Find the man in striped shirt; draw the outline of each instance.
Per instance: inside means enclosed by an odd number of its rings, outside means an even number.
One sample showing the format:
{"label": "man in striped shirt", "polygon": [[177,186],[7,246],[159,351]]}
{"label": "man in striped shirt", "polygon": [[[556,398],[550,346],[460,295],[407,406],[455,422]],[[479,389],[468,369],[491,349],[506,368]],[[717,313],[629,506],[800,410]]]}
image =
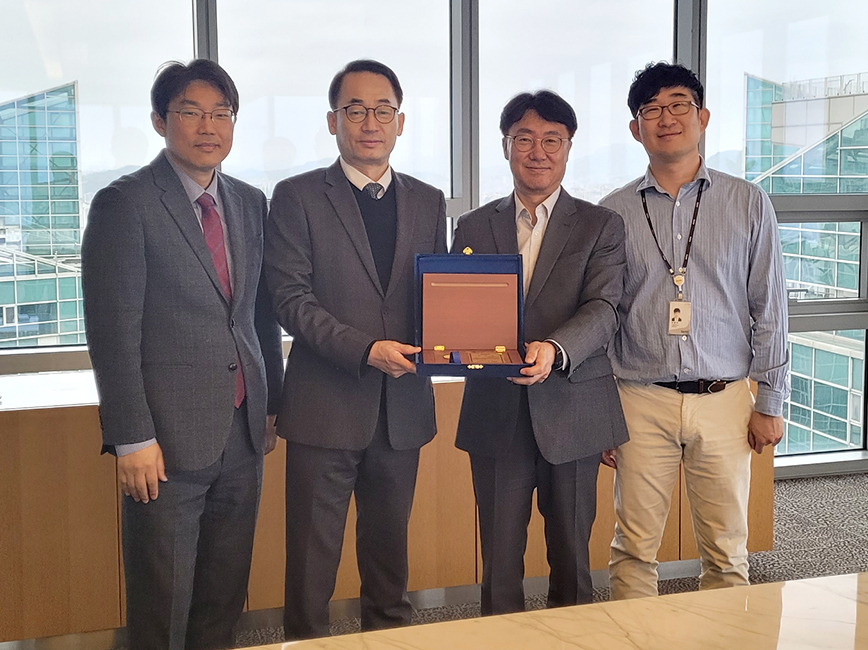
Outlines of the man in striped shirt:
{"label": "man in striped shirt", "polygon": [[[759,186],[707,168],[697,147],[709,120],[702,86],[694,74],[682,66],[657,63],[638,73],[629,91],[630,131],[650,157],[646,174],[604,198],[600,204],[619,213],[625,221],[628,267],[619,312],[621,327],[609,349],[631,439],[608,458],[617,468],[615,487],[616,529],[611,548],[610,579],[612,596],[616,599],[657,595],[657,555],[679,469],[683,465],[695,534],[701,557],[700,589],[748,584],[747,521],[751,449],[758,453],[780,441],[783,431],[782,407],[787,395],[787,305],[782,256],[774,210],[768,197]],[[747,378],[758,384],[755,402]]]}

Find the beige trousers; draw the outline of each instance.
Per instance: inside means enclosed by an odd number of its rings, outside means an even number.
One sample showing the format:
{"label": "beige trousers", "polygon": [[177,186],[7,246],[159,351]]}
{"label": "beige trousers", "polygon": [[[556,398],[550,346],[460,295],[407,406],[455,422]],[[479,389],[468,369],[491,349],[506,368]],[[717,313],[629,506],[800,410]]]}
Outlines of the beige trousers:
{"label": "beige trousers", "polygon": [[657,555],[670,506],[671,497],[679,476],[679,467],[683,464],[687,492],[696,540],[701,558],[700,590],[748,584],[747,523],[751,452],[747,439],[747,425],[753,409],[753,399],[746,379],[728,384],[724,391],[713,394],[683,394],[669,388],[619,380],[619,392],[631,440],[618,448],[614,497],[616,523],[609,564],[611,598],[622,599],[657,595]]}

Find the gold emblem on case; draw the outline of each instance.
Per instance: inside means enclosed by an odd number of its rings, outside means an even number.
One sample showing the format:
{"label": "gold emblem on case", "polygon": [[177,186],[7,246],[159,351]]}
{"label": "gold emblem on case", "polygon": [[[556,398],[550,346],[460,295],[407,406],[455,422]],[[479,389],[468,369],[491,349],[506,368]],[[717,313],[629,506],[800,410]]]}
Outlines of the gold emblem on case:
{"label": "gold emblem on case", "polygon": [[484,367],[482,364],[471,364],[467,366],[468,369],[477,370],[475,369],[480,369]]}
{"label": "gold emblem on case", "polygon": [[473,250],[468,246],[469,247],[465,247],[462,252],[466,255],[469,255],[473,253]]}
{"label": "gold emblem on case", "polygon": [[506,352],[506,346],[500,345],[499,345],[495,347],[495,352],[499,354],[502,354]]}
{"label": "gold emblem on case", "polygon": [[434,351],[443,351],[445,350],[445,346],[441,345],[435,345],[434,347]]}

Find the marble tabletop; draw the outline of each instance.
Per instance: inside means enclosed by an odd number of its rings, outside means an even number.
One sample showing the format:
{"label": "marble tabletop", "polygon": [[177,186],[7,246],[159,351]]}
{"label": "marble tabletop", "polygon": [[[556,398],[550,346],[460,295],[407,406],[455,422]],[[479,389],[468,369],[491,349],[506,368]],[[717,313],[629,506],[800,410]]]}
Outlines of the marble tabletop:
{"label": "marble tabletop", "polygon": [[258,647],[270,650],[309,650],[322,649],[357,650],[537,650],[548,649],[610,650],[674,650],[689,649],[762,650],[857,649],[868,648],[868,577],[868,573],[682,594],[448,622]]}

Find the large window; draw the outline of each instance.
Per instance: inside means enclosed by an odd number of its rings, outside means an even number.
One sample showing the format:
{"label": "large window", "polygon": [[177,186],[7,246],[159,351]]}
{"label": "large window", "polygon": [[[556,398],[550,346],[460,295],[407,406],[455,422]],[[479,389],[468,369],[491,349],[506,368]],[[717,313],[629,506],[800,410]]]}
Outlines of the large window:
{"label": "large window", "polygon": [[[868,240],[861,235],[868,220],[868,42],[864,37],[868,3],[819,3],[802,0],[620,0],[602,4],[541,0],[531,5],[513,0],[386,0],[374,10],[342,0],[329,4],[284,0],[263,0],[253,6],[240,0],[153,0],[145,10],[135,2],[34,0],[3,4],[4,64],[0,87],[0,348],[83,343],[79,248],[89,202],[97,189],[152,159],[164,144],[150,126],[148,91],[160,63],[202,56],[217,58],[237,82],[242,100],[234,145],[223,169],[262,188],[268,196],[279,179],[334,162],[338,150],[326,127],[327,87],[334,73],[352,58],[377,58],[395,69],[404,86],[406,123],[392,158],[395,167],[444,189],[452,216],[511,192],[512,180],[502,153],[499,114],[514,94],[548,87],[572,104],[580,121],[563,185],[570,193],[593,202],[644,172],[648,159],[629,134],[626,95],[634,73],[650,61],[679,59],[701,73],[712,116],[703,146],[708,166],[754,181],[769,192],[778,214],[790,303],[793,398],[787,404],[787,437],[777,453],[866,447],[862,433],[865,332],[868,328]],[[0,356],[0,373],[22,366],[4,361],[20,355]]]}
{"label": "large window", "polygon": [[80,280],[80,242],[89,203],[94,193],[112,180],[149,162],[162,147],[162,140],[150,127],[148,91],[158,65],[170,59],[188,60],[192,55],[191,3],[187,0],[152,0],[144,10],[141,4],[94,0],[86,4],[55,0],[3,3],[3,71],[0,80],[0,348],[84,343]]}
{"label": "large window", "polygon": [[[868,292],[862,282],[865,244],[862,235],[868,199],[864,197],[862,215],[852,209],[860,204],[842,196],[868,193],[868,51],[860,27],[868,22],[868,6],[864,3],[818,3],[781,1],[715,0],[709,3],[707,95],[712,117],[705,139],[708,164],[761,185],[772,197],[778,213],[791,313],[796,319],[811,317],[812,332],[792,323],[789,336],[792,395],[786,406],[786,436],[776,453],[786,454],[863,448],[865,329],[850,329],[855,323],[864,328]],[[810,222],[801,217],[806,206],[813,212]]]}
{"label": "large window", "polygon": [[451,197],[450,154],[450,22],[449,3],[443,0],[418,1],[408,4],[401,0],[385,0],[374,5],[350,2],[309,3],[266,0],[257,3],[255,11],[244,0],[219,0],[218,7],[220,61],[239,86],[241,105],[232,152],[223,169],[263,189],[269,197],[275,183],[283,178],[334,162],[338,155],[334,137],[327,131],[326,114],[329,109],[327,90],[333,75],[351,60],[369,57],[383,62],[396,72],[404,92],[405,126],[390,160],[395,168],[437,186]]}
{"label": "large window", "polygon": [[579,127],[572,145],[563,186],[574,196],[594,202],[644,172],[648,160],[642,148],[634,145],[628,127],[631,116],[626,106],[627,92],[635,72],[651,61],[672,59],[673,0],[617,0],[605,3],[589,3],[542,0],[529,4],[521,0],[481,0],[479,4],[480,204],[512,192],[512,178],[502,150],[499,123],[500,112],[509,99],[520,92],[550,89],[561,95],[576,111]]}

